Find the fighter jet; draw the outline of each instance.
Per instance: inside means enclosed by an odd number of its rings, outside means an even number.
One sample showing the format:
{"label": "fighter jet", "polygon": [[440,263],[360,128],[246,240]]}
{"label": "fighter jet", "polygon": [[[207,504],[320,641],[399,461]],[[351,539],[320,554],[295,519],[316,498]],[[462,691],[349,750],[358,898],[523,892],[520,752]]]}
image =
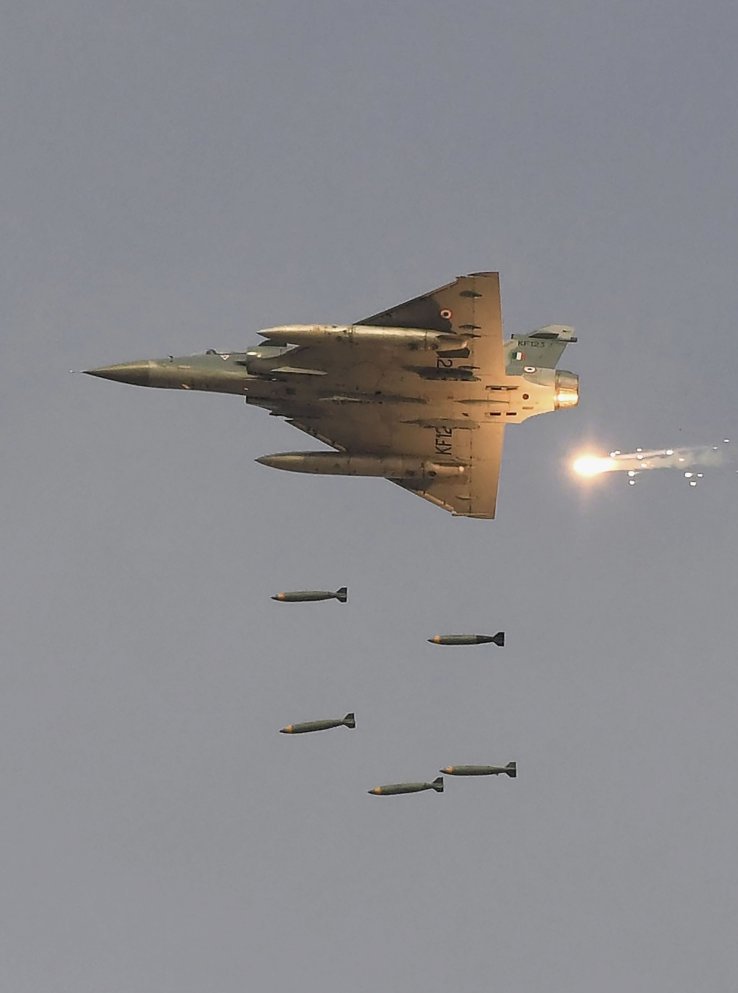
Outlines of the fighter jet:
{"label": "fighter jet", "polygon": [[260,331],[266,342],[242,352],[208,350],[205,354],[126,363],[87,370],[90,375],[137,385],[239,394],[329,446],[331,450],[279,453],[257,459],[263,465],[306,473],[384,477],[455,515],[488,519],[494,517],[505,426],[535,415],[578,405],[579,376],[555,368],[567,344],[577,340],[569,326],[549,325],[503,342],[498,272],[483,272],[462,276],[444,286],[349,325],[284,325]]}

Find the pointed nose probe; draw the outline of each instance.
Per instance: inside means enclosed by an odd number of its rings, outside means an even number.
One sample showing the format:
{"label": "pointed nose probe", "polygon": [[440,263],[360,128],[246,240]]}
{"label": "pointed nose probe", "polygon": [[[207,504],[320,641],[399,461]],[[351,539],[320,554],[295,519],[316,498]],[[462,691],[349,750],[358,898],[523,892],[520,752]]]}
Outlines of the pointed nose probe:
{"label": "pointed nose probe", "polygon": [[134,362],[115,364],[84,371],[85,374],[101,378],[133,385],[147,386],[150,382],[152,363],[148,359]]}

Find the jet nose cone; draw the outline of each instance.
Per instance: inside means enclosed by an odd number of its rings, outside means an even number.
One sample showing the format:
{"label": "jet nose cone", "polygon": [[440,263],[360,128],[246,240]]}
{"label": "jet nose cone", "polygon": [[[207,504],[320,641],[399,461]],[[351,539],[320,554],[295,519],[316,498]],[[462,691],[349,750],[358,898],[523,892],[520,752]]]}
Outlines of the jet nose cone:
{"label": "jet nose cone", "polygon": [[152,363],[147,360],[117,364],[84,371],[86,374],[114,381],[143,386],[149,385],[151,367]]}

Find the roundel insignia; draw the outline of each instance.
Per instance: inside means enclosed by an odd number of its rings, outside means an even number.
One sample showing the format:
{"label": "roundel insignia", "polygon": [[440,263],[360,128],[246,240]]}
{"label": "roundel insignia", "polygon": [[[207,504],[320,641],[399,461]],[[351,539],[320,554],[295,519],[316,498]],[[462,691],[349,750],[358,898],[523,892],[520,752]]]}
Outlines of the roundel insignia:
{"label": "roundel insignia", "polygon": [[451,309],[444,309],[440,311],[440,317],[447,320],[451,319],[453,315]]}
{"label": "roundel insignia", "polygon": [[524,368],[524,372],[529,373],[533,373],[537,372],[536,367],[530,366],[525,366]]}

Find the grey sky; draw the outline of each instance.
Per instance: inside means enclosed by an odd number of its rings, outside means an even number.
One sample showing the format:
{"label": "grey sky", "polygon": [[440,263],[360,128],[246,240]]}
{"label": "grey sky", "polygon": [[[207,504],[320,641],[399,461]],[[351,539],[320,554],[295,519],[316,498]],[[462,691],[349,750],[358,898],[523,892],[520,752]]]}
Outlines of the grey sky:
{"label": "grey sky", "polygon": [[[562,993],[697,990],[734,993],[738,954],[736,573],[738,476],[715,472],[695,491],[663,472],[631,489],[613,477],[589,493],[569,478],[564,460],[588,443],[599,450],[711,442],[736,432],[738,71],[734,56],[738,14],[734,3],[609,3],[269,2],[31,2],[5,4],[0,44],[2,127],[1,356],[3,690],[0,694],[3,872],[0,986],[15,993],[229,993],[246,990]],[[496,522],[455,519],[383,481],[302,478],[253,464],[264,453],[312,446],[309,438],[233,398],[148,391],[66,374],[68,369],[253,342],[258,328],[287,322],[354,320],[478,269],[500,269],[506,332],[557,322],[574,324],[581,338],[562,363],[582,376],[582,406],[508,431]],[[518,760],[517,781],[447,781],[445,794],[381,800],[365,793],[374,784],[433,776],[443,764]],[[275,733],[284,723],[356,710],[358,730],[295,739]],[[438,631],[486,631],[507,630],[505,649],[441,650],[424,641]],[[349,585],[349,604],[281,605],[268,600],[276,589]]]}

